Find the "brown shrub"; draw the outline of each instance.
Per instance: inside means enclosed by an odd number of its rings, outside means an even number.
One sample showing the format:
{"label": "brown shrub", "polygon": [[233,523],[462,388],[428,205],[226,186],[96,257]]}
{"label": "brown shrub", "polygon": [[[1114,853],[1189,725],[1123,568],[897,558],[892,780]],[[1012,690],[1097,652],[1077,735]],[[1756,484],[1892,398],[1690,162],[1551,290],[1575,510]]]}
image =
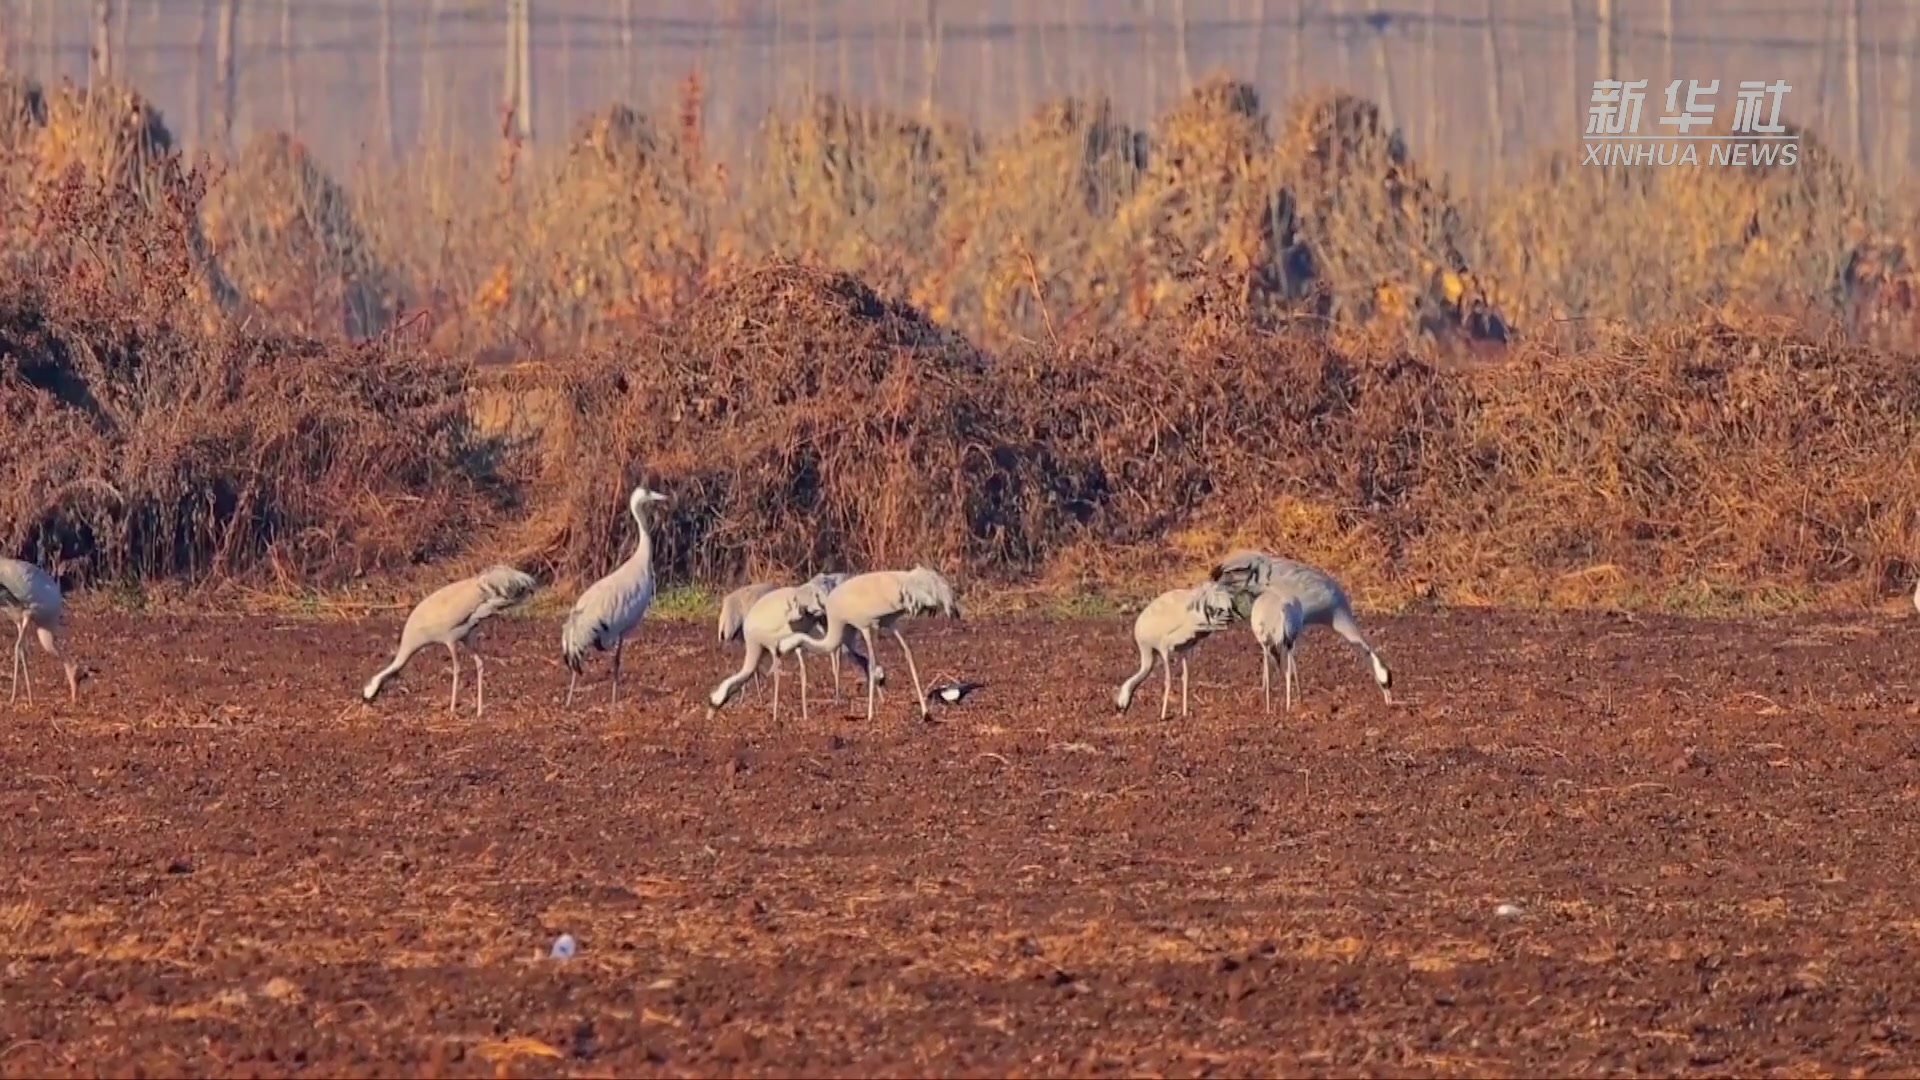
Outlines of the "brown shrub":
{"label": "brown shrub", "polygon": [[[38,137],[46,122],[46,101],[39,85],[30,80],[0,72],[0,206],[18,208],[26,204],[34,170]],[[24,214],[15,212],[0,215],[0,259],[10,258],[29,245],[31,232],[30,223]]]}
{"label": "brown shrub", "polygon": [[1024,555],[1001,527],[1026,497],[992,452],[996,397],[982,357],[970,344],[902,304],[882,299],[854,278],[828,271],[777,264],[749,270],[714,287],[668,325],[570,379],[566,407],[550,433],[548,490],[558,508],[538,542],[567,576],[590,578],[625,556],[633,543],[623,504],[627,488],[642,478],[665,488],[675,499],[657,539],[657,563],[670,575],[718,578],[751,566],[886,565],[912,559],[963,560],[993,548],[1017,563]]}
{"label": "brown shrub", "polygon": [[34,127],[32,89],[16,90],[18,131],[27,135],[24,157],[14,157],[14,169],[0,168],[0,221],[4,221],[9,275],[29,282],[76,275],[113,288],[117,304],[133,304],[144,313],[188,307],[210,328],[235,309],[237,294],[208,253],[199,223],[187,206],[198,207],[209,177],[205,167],[187,171],[158,112],[139,95],[108,84],[85,90],[66,87],[45,102],[45,124]]}
{"label": "brown shrub", "polygon": [[528,248],[501,268],[514,279],[524,318],[546,340],[564,343],[599,340],[640,320],[664,317],[687,299],[700,282],[708,256],[709,234],[705,197],[678,137],[660,133],[646,116],[620,105],[583,119],[559,168],[538,193],[528,221]]}
{"label": "brown shrub", "polygon": [[951,194],[941,210],[937,229],[946,258],[914,292],[939,323],[968,328],[992,348],[1022,339],[1045,340],[1076,330],[1078,312],[1115,284],[1106,280],[1093,251],[1094,240],[1137,185],[1146,161],[1145,136],[1115,122],[1109,102],[1069,99],[1044,106],[1023,127],[989,147],[979,168]]}
{"label": "brown shrub", "polygon": [[318,167],[303,144],[282,132],[256,135],[202,203],[202,226],[223,270],[239,291],[277,327],[304,334],[364,338],[384,331],[400,307],[399,287],[372,252],[345,190]]}
{"label": "brown shrub", "polygon": [[0,279],[0,457],[12,464],[10,482],[0,494],[0,548],[47,563],[79,562],[82,577],[125,579],[271,577],[292,590],[451,551],[470,530],[480,490],[465,432],[462,368],[373,346],[346,347],[205,328],[194,316],[194,234],[205,177],[169,166],[167,188],[145,195],[70,170],[45,203],[43,275]]}
{"label": "brown shrub", "polygon": [[1311,309],[1359,325],[1377,324],[1408,335],[1463,336],[1505,341],[1509,330],[1490,285],[1477,278],[1469,264],[1470,231],[1451,195],[1410,158],[1398,133],[1387,130],[1375,103],[1343,94],[1324,94],[1296,102],[1276,154],[1274,178],[1278,193],[1271,208],[1275,274],[1270,290],[1293,300],[1315,295]]}
{"label": "brown shrub", "polygon": [[1198,85],[1156,124],[1145,175],[1095,243],[1091,260],[1114,279],[1115,287],[1101,290],[1102,310],[1096,321],[1103,325],[1142,324],[1153,318],[1181,312],[1203,294],[1212,294],[1247,318],[1259,317],[1261,277],[1273,260],[1266,209],[1269,186],[1267,167],[1271,143],[1257,93],[1248,85],[1221,76]]}
{"label": "brown shrub", "polygon": [[905,295],[938,256],[935,226],[940,207],[976,166],[982,147],[978,134],[951,123],[918,121],[883,109],[856,105],[822,94],[790,113],[777,112],[768,118],[744,184],[739,249],[748,258],[782,257],[848,271],[890,292]]}
{"label": "brown shrub", "polygon": [[1629,603],[1686,583],[1742,594],[1777,588],[1805,592],[1839,587],[1861,601],[1908,577],[1912,568],[1913,487],[1920,476],[1920,371],[1910,357],[1867,350],[1811,334],[1786,321],[1738,329],[1712,320],[1644,335],[1615,332],[1574,357],[1537,352],[1520,369],[1473,381],[1472,409],[1457,419],[1462,457],[1436,475],[1418,509],[1430,532],[1422,561],[1460,577],[1473,566],[1487,596],[1553,600],[1572,583],[1554,576],[1604,568],[1612,582],[1606,599]]}
{"label": "brown shrub", "polygon": [[40,183],[56,184],[73,164],[116,187],[150,196],[168,186],[166,164],[175,147],[158,109],[136,92],[110,83],[82,88],[64,86],[47,101],[46,122],[38,133],[36,152]]}
{"label": "brown shrub", "polygon": [[1739,309],[1795,314],[1835,311],[1846,302],[1848,267],[1866,239],[1884,226],[1885,207],[1867,191],[1849,164],[1839,160],[1810,134],[1802,130],[1798,165],[1773,167],[1675,166],[1631,169],[1579,167],[1565,151],[1548,155],[1510,194],[1489,201],[1484,213],[1484,252],[1493,274],[1510,288],[1510,302],[1524,323],[1535,325],[1557,319],[1598,319],[1637,324],[1695,320]]}
{"label": "brown shrub", "polygon": [[[618,461],[673,490],[677,502],[660,542],[668,576],[727,581],[748,570],[897,565],[924,559],[1007,582],[1069,565],[1081,581],[1129,586],[1113,573],[1190,573],[1210,554],[1246,543],[1305,554],[1349,574],[1367,596],[1404,596],[1418,587],[1461,601],[1641,604],[1672,596],[1839,595],[1862,600],[1911,572],[1912,501],[1898,495],[1920,481],[1920,371],[1907,359],[1822,340],[1785,325],[1704,323],[1651,338],[1616,336],[1577,354],[1534,345],[1496,370],[1441,370],[1400,349],[1353,355],[1322,339],[1275,336],[1228,321],[1200,335],[1185,327],[1014,351],[991,365],[914,314],[837,275],[780,266],[750,273],[704,298],[661,334],[605,370],[577,378],[558,462]],[[631,549],[620,496],[640,474],[565,470],[552,480],[563,509],[544,544],[563,576],[591,577]]]}

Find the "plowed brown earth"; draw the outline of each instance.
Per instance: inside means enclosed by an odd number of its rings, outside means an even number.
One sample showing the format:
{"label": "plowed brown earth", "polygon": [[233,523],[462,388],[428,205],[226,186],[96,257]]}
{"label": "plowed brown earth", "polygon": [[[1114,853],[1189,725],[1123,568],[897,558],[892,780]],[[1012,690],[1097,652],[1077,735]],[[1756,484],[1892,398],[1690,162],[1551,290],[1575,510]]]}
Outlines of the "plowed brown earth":
{"label": "plowed brown earth", "polygon": [[[650,622],[632,639],[621,708],[608,710],[603,657],[585,707],[564,713],[554,625],[512,620],[487,630],[488,715],[449,719],[445,653],[424,652],[370,709],[356,695],[391,647],[399,624],[105,617],[80,622],[95,665],[78,708],[49,703],[53,668],[35,653],[37,704],[0,710],[0,1070],[8,1074],[1019,1074],[1910,1073],[1920,1068],[1920,746],[1909,661],[1920,648],[1920,625],[1890,620],[1723,623],[1454,613],[1372,621],[1406,704],[1385,708],[1356,655],[1320,632],[1302,646],[1305,706],[1286,718],[1260,713],[1257,653],[1242,628],[1196,650],[1193,717],[1160,722],[1158,674],[1127,716],[1110,699],[1134,659],[1124,620],[910,627],[924,675],[965,674],[989,686],[932,725],[910,718],[905,666],[884,652],[895,685],[873,725],[817,700],[810,722],[769,720],[765,684],[709,722],[702,697],[740,654],[718,652],[709,626]],[[559,932],[579,938],[575,960],[546,958]]]}

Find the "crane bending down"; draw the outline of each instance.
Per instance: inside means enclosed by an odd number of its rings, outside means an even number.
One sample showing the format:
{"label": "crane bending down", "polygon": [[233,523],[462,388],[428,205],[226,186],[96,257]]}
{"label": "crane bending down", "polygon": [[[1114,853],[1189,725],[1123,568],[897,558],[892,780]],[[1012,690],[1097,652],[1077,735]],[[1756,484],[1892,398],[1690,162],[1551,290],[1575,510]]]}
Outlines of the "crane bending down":
{"label": "crane bending down", "polygon": [[1195,586],[1169,590],[1150,602],[1137,618],[1132,632],[1139,651],[1140,668],[1119,686],[1114,700],[1119,711],[1126,712],[1140,683],[1150,674],[1156,655],[1162,663],[1164,676],[1161,720],[1168,718],[1173,660],[1178,657],[1182,678],[1182,717],[1189,715],[1189,689],[1187,655],[1192,648],[1207,637],[1231,625],[1234,618],[1233,594],[1211,582]]}
{"label": "crane bending down", "polygon": [[1272,659],[1280,658],[1284,668],[1286,708],[1290,711],[1297,674],[1293,653],[1301,634],[1311,626],[1327,626],[1362,652],[1368,660],[1375,681],[1388,705],[1392,703],[1392,678],[1390,670],[1361,632],[1344,589],[1329,573],[1303,563],[1256,552],[1241,552],[1228,556],[1212,569],[1214,581],[1236,592],[1237,599],[1252,597],[1249,619],[1254,636],[1261,646],[1263,663],[1262,680],[1266,711],[1271,712],[1270,669]]}
{"label": "crane bending down", "polygon": [[[841,573],[819,573],[796,589],[789,603],[789,632],[820,633],[826,625],[826,596],[848,581],[848,575]],[[840,657],[842,653],[853,656],[861,669],[863,678],[872,680],[877,688],[884,689],[887,680],[884,671],[872,657],[862,653],[857,640],[847,639],[841,649],[829,654],[835,702],[840,702]],[[766,645],[773,664],[778,665],[777,640]]]}
{"label": "crane bending down", "polygon": [[655,595],[655,580],[651,563],[652,545],[646,519],[646,506],[667,501],[665,496],[641,486],[634,489],[627,504],[638,528],[638,543],[632,557],[588,588],[577,600],[563,626],[561,640],[563,659],[571,672],[566,703],[569,708],[589,650],[613,651],[611,701],[618,704],[618,684],[624,639],[644,617]]}
{"label": "crane bending down", "polygon": [[[849,628],[858,629],[870,661],[877,663],[878,657],[873,634],[876,629],[891,631],[907,660],[922,718],[929,716],[929,709],[910,648],[896,626],[901,619],[941,613],[958,620],[963,616],[950,584],[938,572],[922,565],[908,571],[874,571],[849,578],[827,593],[824,604],[825,626],[819,638],[796,632],[780,640],[775,653],[781,657],[801,647],[817,652],[833,652],[842,646]],[[878,677],[868,680],[867,719],[872,721]]]}
{"label": "crane bending down", "polygon": [[[711,709],[719,709],[750,676],[756,675],[763,655],[771,655],[774,686],[772,710],[775,721],[778,717],[781,660],[775,651],[782,639],[796,632],[816,632],[825,626],[825,597],[844,579],[844,575],[823,573],[801,586],[771,589],[755,602],[743,619],[741,633],[747,651],[740,670],[722,681],[708,696]],[[868,680],[883,681],[885,675],[871,664],[851,639],[832,654],[836,698],[838,693],[838,658],[841,651],[846,651]],[[804,655],[795,656],[800,675],[802,721],[807,719],[807,685]]]}
{"label": "crane bending down", "polygon": [[[775,583],[754,582],[732,591],[724,597],[720,605],[717,627],[717,640],[723,646],[734,641],[742,640],[744,623],[748,612],[761,597],[779,587]],[[752,673],[757,685],[759,673],[757,666]]]}
{"label": "crane bending down", "polygon": [[34,564],[14,559],[0,559],[0,613],[15,624],[17,631],[12,653],[12,671],[9,702],[13,701],[24,681],[28,704],[32,703],[30,678],[27,674],[25,636],[30,627],[34,629],[41,648],[61,663],[69,687],[70,701],[77,701],[77,666],[63,654],[66,623],[65,606],[59,586],[55,578]]}
{"label": "crane bending down", "polygon": [[[528,574],[504,565],[496,565],[474,576],[445,586],[426,597],[412,610],[402,630],[399,646],[392,662],[371,678],[362,691],[366,702],[376,699],[386,681],[401,670],[418,651],[437,643],[448,648],[453,671],[450,711],[457,712],[460,665],[457,645],[468,640],[483,621],[526,602],[538,588],[534,579]],[[469,652],[476,667],[476,717],[484,711],[484,663],[469,641]]]}

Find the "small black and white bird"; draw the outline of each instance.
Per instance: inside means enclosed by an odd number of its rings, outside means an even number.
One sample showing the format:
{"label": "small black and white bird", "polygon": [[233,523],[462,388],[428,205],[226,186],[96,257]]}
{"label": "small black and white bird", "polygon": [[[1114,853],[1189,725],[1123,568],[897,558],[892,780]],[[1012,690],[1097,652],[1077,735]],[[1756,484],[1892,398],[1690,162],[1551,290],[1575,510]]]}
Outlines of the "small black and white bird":
{"label": "small black and white bird", "polygon": [[928,689],[926,701],[930,704],[937,700],[949,704],[957,704],[975,691],[983,688],[986,684],[961,680],[963,681],[941,682]]}

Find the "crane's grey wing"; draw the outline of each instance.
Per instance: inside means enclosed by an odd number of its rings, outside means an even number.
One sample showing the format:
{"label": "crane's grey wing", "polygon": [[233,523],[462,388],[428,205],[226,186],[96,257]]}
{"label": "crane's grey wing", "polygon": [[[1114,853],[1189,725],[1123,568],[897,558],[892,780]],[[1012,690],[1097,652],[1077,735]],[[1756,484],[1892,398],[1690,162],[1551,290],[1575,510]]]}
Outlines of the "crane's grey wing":
{"label": "crane's grey wing", "polygon": [[479,603],[476,609],[476,618],[485,618],[525,603],[537,591],[537,583],[529,574],[503,566],[495,566],[478,577]]}
{"label": "crane's grey wing", "polygon": [[562,654],[568,668],[576,674],[582,670],[587,653],[597,645],[602,629],[597,619],[576,608],[564,622],[561,636]]}
{"label": "crane's grey wing", "polygon": [[727,595],[722,601],[717,626],[717,638],[722,643],[739,639],[743,633],[747,616],[759,600],[780,586],[770,583],[756,582],[735,590]]}
{"label": "crane's grey wing", "polygon": [[951,585],[938,572],[924,566],[917,567],[900,579],[900,605],[902,610],[911,615],[951,614],[955,605]]}
{"label": "crane's grey wing", "polygon": [[739,602],[741,595],[737,590],[723,599],[718,616],[717,629],[717,640],[723,643],[733,640],[741,635],[744,622],[745,606]]}
{"label": "crane's grey wing", "polygon": [[1250,595],[1231,591],[1215,583],[1210,583],[1195,590],[1187,606],[1196,622],[1210,630],[1218,630],[1230,625],[1235,618],[1249,618],[1253,601]]}
{"label": "crane's grey wing", "polygon": [[1241,551],[1232,553],[1215,564],[1210,570],[1210,580],[1230,590],[1240,593],[1254,593],[1264,587],[1273,570],[1273,560],[1263,552]]}

